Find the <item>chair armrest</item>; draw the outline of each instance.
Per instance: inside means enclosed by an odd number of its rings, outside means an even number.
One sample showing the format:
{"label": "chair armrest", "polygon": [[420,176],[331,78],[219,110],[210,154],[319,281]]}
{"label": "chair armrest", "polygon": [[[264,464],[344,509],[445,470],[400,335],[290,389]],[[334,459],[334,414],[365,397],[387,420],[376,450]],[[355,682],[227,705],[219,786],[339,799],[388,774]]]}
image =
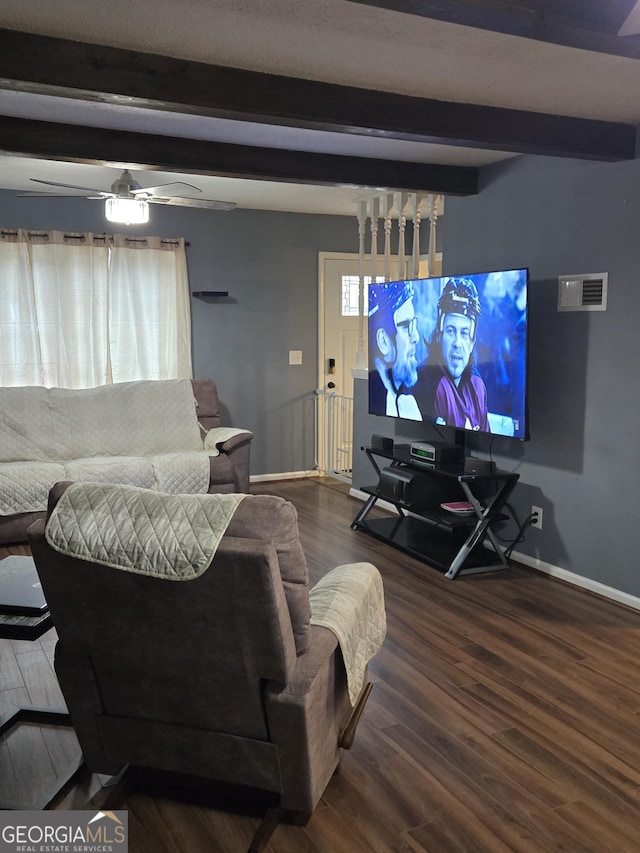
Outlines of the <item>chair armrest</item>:
{"label": "chair armrest", "polygon": [[308,647],[304,653],[296,658],[296,665],[293,675],[284,686],[270,684],[267,688],[267,697],[274,697],[278,702],[299,701],[304,701],[306,696],[313,690],[316,681],[326,669],[329,661],[336,650],[338,643],[336,636],[328,629],[317,626],[311,626]]}
{"label": "chair armrest", "polygon": [[123,763],[109,755],[105,750],[99,727],[99,721],[105,713],[104,703],[90,658],[81,655],[67,654],[62,650],[62,642],[58,641],[55,652],[55,671],[69,708],[73,726],[82,745],[84,762],[92,772],[115,775],[122,769]]}
{"label": "chair armrest", "polygon": [[283,808],[311,815],[338,764],[339,746],[341,735],[349,720],[352,712],[347,690],[346,677],[335,635],[327,629],[312,625],[307,652],[297,657],[294,671],[286,685],[267,684],[265,692],[265,707],[272,741],[278,748],[282,777],[281,804]]}

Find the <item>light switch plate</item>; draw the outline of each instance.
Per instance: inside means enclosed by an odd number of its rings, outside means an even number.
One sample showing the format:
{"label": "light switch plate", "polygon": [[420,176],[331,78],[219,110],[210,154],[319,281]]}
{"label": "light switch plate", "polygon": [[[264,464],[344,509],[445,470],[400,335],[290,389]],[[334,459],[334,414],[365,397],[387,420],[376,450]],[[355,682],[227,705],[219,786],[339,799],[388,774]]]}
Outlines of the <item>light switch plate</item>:
{"label": "light switch plate", "polygon": [[298,350],[289,350],[289,365],[302,365],[302,351]]}

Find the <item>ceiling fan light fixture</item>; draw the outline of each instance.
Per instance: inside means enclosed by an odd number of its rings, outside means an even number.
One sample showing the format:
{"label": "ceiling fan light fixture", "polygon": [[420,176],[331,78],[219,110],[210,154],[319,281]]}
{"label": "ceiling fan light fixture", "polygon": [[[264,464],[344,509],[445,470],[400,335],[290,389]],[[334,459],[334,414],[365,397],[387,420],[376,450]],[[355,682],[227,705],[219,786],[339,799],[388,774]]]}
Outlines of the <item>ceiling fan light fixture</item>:
{"label": "ceiling fan light fixture", "polygon": [[143,224],[149,221],[149,203],[143,199],[131,198],[116,198],[107,198],[105,204],[105,215],[108,221],[116,223],[127,224]]}

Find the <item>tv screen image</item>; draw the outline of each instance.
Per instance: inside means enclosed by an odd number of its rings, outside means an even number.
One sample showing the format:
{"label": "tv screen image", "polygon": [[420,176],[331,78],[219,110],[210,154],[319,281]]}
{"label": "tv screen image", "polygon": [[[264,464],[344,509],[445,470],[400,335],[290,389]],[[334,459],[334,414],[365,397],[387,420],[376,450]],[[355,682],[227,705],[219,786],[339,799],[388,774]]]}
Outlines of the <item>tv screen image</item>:
{"label": "tv screen image", "polygon": [[528,435],[527,390],[527,309],[528,269],[523,268],[454,276],[371,283],[368,292],[369,408],[370,413],[526,440]]}

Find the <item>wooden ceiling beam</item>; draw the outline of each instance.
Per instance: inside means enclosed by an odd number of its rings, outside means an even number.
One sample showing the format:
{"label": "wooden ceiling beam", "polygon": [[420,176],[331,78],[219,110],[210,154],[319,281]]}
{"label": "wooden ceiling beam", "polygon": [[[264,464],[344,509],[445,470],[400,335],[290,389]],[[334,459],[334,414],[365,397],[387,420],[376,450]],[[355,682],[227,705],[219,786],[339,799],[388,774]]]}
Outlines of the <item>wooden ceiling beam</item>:
{"label": "wooden ceiling beam", "polygon": [[414,163],[249,146],[112,130],[0,116],[0,151],[21,156],[144,169],[180,172],[194,174],[331,186],[346,186],[380,190],[395,189],[453,195],[470,195],[478,192],[478,172],[477,168]]}
{"label": "wooden ceiling beam", "polygon": [[0,87],[131,107],[141,107],[206,116],[334,132],[514,152],[613,161],[635,157],[636,130],[632,125],[484,106],[448,102],[249,71],[8,30],[0,28]]}

